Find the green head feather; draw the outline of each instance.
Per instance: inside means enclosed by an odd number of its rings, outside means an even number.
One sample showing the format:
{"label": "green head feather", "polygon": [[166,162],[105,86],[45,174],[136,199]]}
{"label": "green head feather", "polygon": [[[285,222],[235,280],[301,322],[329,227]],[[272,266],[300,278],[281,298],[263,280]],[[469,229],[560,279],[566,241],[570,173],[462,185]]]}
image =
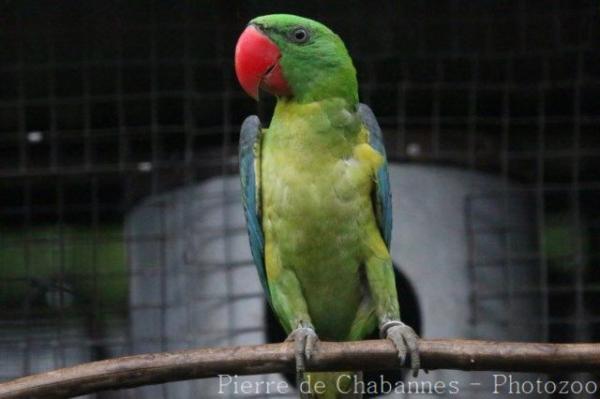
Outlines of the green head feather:
{"label": "green head feather", "polygon": [[278,46],[281,53],[280,64],[284,75],[293,92],[293,99],[298,102],[304,103],[334,98],[341,98],[347,101],[349,105],[356,106],[358,102],[358,92],[355,68],[344,44],[338,35],[319,22],[298,16],[285,14],[274,14],[255,18],[250,23],[259,27]]}

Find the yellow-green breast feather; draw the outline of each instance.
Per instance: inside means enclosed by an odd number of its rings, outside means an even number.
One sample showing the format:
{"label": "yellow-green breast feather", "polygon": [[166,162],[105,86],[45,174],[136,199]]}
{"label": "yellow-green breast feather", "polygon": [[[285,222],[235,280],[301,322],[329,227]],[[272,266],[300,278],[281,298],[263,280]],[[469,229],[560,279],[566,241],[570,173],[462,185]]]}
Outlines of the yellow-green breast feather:
{"label": "yellow-green breast feather", "polygon": [[[266,246],[265,260],[268,280],[277,280],[283,272],[293,272],[300,283],[312,322],[321,339],[346,340],[365,293],[361,267],[378,240],[368,236],[380,234],[376,221],[372,199],[375,172],[384,161],[383,156],[368,145],[368,132],[356,114],[348,110],[337,99],[307,104],[285,103],[278,104],[271,126],[264,134],[261,152],[262,220]],[[285,314],[279,317],[288,331],[296,327],[289,324]],[[278,298],[277,285],[269,285],[272,297]],[[384,251],[387,257],[386,248],[374,248]]]}

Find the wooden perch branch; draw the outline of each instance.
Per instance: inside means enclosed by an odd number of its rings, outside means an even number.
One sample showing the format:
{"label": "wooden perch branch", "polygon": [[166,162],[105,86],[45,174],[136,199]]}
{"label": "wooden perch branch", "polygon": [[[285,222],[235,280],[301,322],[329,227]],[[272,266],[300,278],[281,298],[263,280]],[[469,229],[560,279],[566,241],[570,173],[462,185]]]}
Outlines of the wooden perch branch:
{"label": "wooden perch branch", "polygon": [[[293,343],[254,346],[211,348],[130,356],[89,363],[17,379],[0,384],[0,399],[55,397],[71,397],[93,392],[190,379],[212,377],[222,374],[241,375],[286,372],[294,371]],[[419,344],[423,367],[427,369],[489,370],[500,371],[528,371],[533,372],[600,371],[600,344],[550,344],[476,341],[464,340],[421,340]],[[336,343],[330,342],[321,342],[315,355],[308,365],[311,370],[379,370],[400,367],[393,345],[387,340]]]}

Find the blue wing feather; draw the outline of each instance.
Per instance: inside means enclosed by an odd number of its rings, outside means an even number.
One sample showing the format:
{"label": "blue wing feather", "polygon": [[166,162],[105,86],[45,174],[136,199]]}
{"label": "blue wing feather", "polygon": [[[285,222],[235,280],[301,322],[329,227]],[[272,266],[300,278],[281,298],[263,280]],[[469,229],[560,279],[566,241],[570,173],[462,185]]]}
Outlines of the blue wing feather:
{"label": "blue wing feather", "polygon": [[381,167],[377,170],[376,177],[376,189],[374,195],[375,208],[378,225],[383,238],[388,248],[390,248],[392,225],[392,201],[390,188],[388,166],[382,133],[377,121],[371,109],[366,104],[359,104],[358,113],[361,120],[369,132],[369,145],[384,156],[384,162]]}
{"label": "blue wing feather", "polygon": [[260,216],[260,212],[261,208],[259,191],[260,183],[260,175],[256,169],[260,162],[260,152],[261,130],[260,119],[254,115],[246,118],[242,125],[240,135],[239,159],[242,196],[242,200],[247,226],[252,256],[265,294],[269,303],[271,303],[270,291],[269,291],[266,273],[264,255],[264,238]]}

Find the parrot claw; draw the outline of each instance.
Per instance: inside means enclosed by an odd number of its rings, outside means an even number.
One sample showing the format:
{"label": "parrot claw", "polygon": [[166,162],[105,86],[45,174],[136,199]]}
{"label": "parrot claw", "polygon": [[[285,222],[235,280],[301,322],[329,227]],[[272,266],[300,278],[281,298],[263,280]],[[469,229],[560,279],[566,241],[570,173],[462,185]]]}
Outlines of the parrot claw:
{"label": "parrot claw", "polygon": [[295,345],[296,369],[297,373],[303,373],[306,368],[306,361],[311,358],[316,348],[316,344],[318,340],[318,337],[314,330],[311,326],[301,325],[291,332],[285,340],[287,342],[293,341]]}
{"label": "parrot claw", "polygon": [[381,335],[393,342],[398,352],[400,362],[404,365],[408,354],[410,357],[410,368],[412,371],[413,377],[417,377],[420,369],[420,359],[418,345],[419,336],[418,336],[411,327],[399,321],[388,321],[380,327]]}

